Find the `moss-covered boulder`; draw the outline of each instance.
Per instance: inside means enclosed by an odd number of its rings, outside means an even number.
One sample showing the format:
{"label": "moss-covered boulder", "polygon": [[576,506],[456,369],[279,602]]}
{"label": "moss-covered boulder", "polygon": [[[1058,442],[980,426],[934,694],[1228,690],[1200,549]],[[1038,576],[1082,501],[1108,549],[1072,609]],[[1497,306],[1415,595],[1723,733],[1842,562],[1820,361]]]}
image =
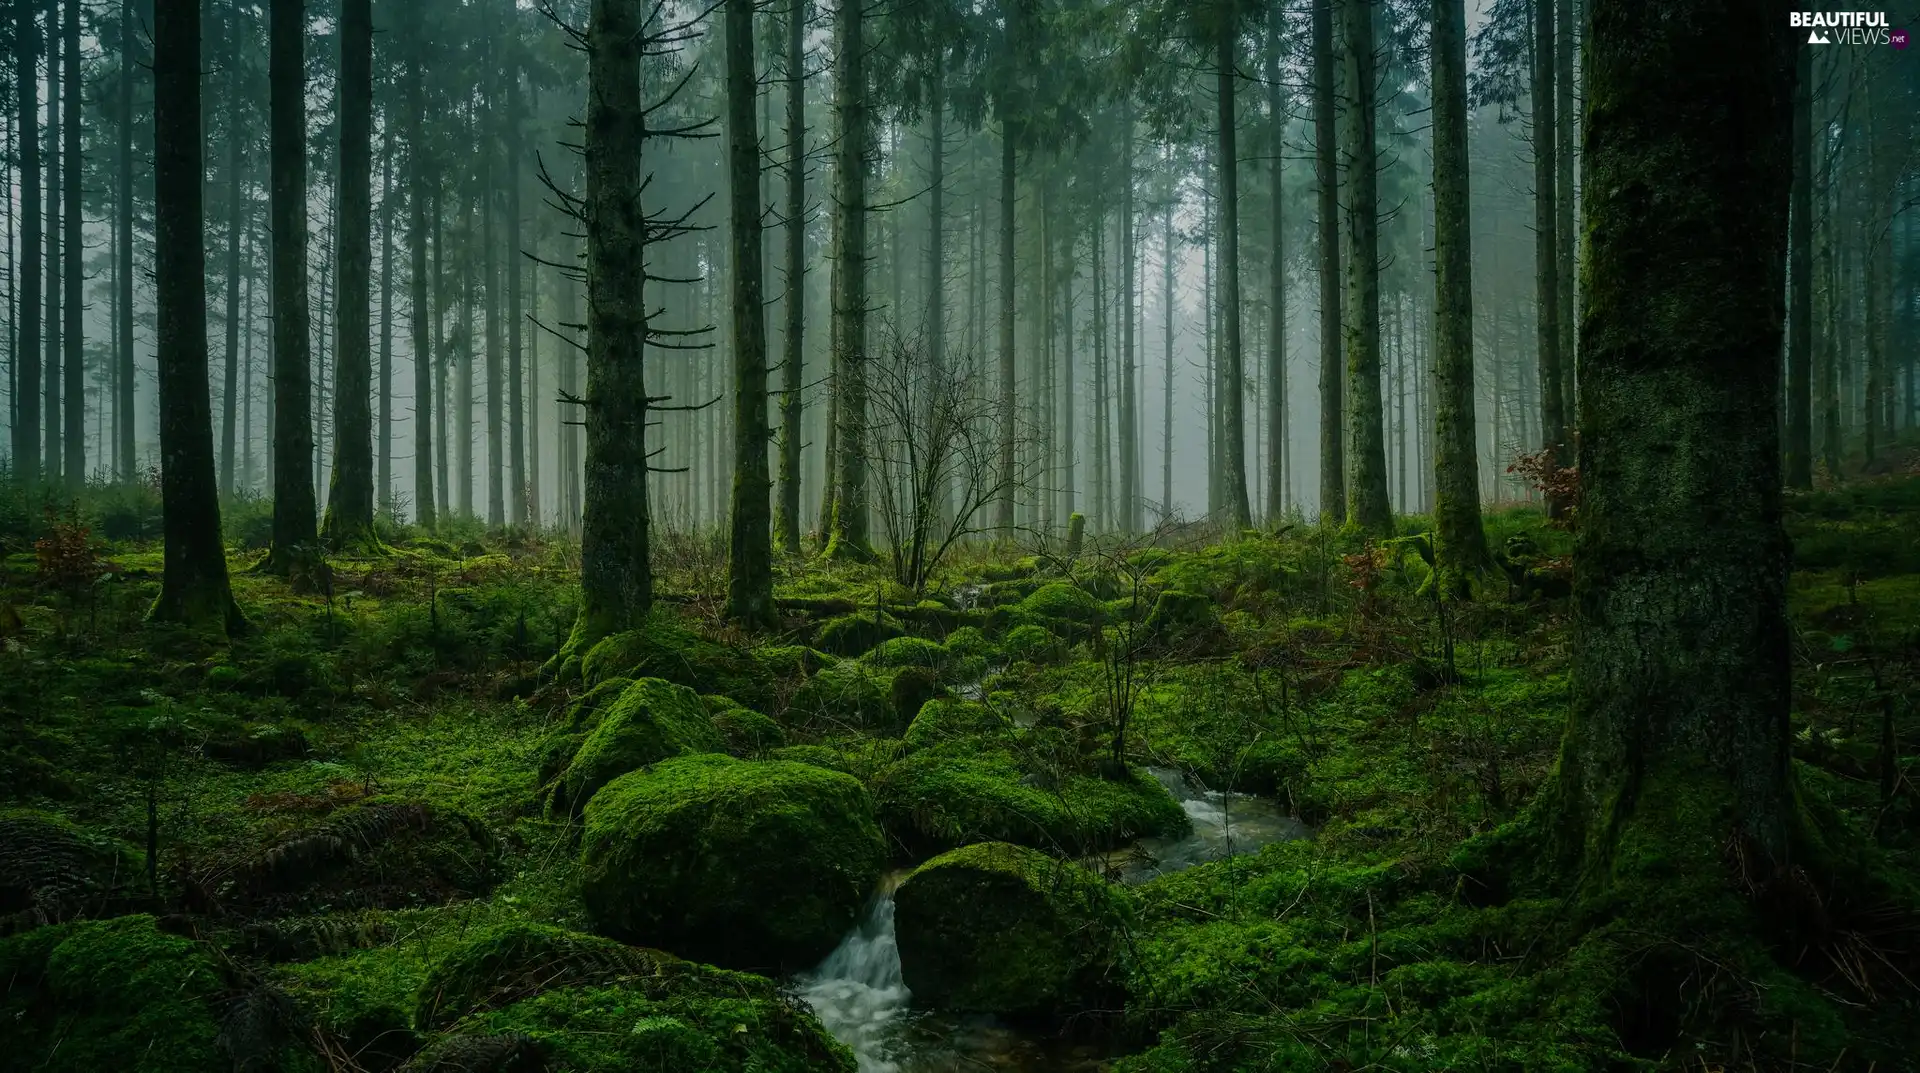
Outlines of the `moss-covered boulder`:
{"label": "moss-covered boulder", "polygon": [[794,691],[782,716],[788,726],[810,728],[863,730],[892,733],[900,729],[892,694],[893,672],[856,661],[844,661],[809,678]]}
{"label": "moss-covered boulder", "polygon": [[909,725],[924,705],[942,693],[934,672],[922,667],[905,667],[893,673],[889,691],[893,717],[888,728],[891,732],[899,732]]}
{"label": "moss-covered boulder", "polygon": [[717,752],[725,746],[721,732],[716,729],[699,697],[691,689],[655,678],[643,678],[633,681],[601,718],[592,733],[586,737],[553,790],[551,808],[558,814],[578,815],[595,793],[619,776],[666,758],[694,752]]}
{"label": "moss-covered boulder", "polygon": [[937,671],[942,669],[953,660],[953,654],[942,644],[919,637],[897,637],[881,643],[863,656],[863,661],[874,666],[893,668],[914,667]]}
{"label": "moss-covered boulder", "polygon": [[831,654],[846,657],[858,657],[888,640],[904,636],[905,630],[901,623],[891,615],[884,612],[867,611],[843,615],[828,620],[820,626],[816,639],[816,647]]}
{"label": "moss-covered boulder", "polygon": [[772,980],[689,962],[660,951],[627,946],[612,940],[525,921],[485,929],[436,961],[420,989],[415,1019],[422,1027],[443,1028],[458,1024],[478,1038],[537,1040],[548,1067],[592,1073],[699,1070],[720,1073],[851,1073],[853,1061],[804,1009],[784,998]]}
{"label": "moss-covered boulder", "polygon": [[708,709],[714,727],[724,741],[724,752],[737,757],[746,758],[761,757],[771,750],[787,744],[786,730],[768,716],[745,707],[725,697],[703,697],[703,701]]}
{"label": "moss-covered boulder", "polygon": [[566,724],[569,729],[579,732],[590,732],[597,725],[603,713],[613,705],[632,683],[632,679],[624,676],[615,676],[602,680],[582,694],[568,706]]}
{"label": "moss-covered boulder", "polygon": [[1049,776],[1024,769],[1011,750],[978,737],[958,737],[913,751],[874,776],[873,791],[880,820],[892,839],[918,853],[941,850],[977,841],[1003,841],[1061,852],[1079,853],[1107,849],[1146,835],[1179,833],[1189,824],[1183,809],[1157,780],[1133,768],[1122,778],[1110,779],[1091,773]]}
{"label": "moss-covered boulder", "polygon": [[1017,609],[1028,615],[1086,624],[1096,622],[1101,612],[1101,605],[1092,594],[1073,584],[1057,580],[1042,586],[1022,600]]}
{"label": "moss-covered boulder", "polygon": [[768,670],[781,679],[796,681],[813,675],[838,661],[838,657],[804,645],[770,645],[756,648],[753,654]]}
{"label": "moss-covered boulder", "polygon": [[956,739],[971,737],[998,737],[1010,729],[1010,723],[999,713],[981,702],[952,698],[936,698],[923,705],[902,737],[908,748],[921,748]]}
{"label": "moss-covered boulder", "polygon": [[848,774],[865,783],[905,753],[903,743],[897,739],[851,735],[823,743],[788,745],[769,751],[767,759],[794,761]]}
{"label": "moss-covered boulder", "polygon": [[1130,910],[1124,895],[1088,870],[1027,848],[1001,843],[982,843],[959,848],[919,866],[896,890],[896,924],[903,976],[917,1003],[958,1010],[1028,1017],[1051,1017],[1100,1006],[1121,988],[1117,970],[1119,940]]}
{"label": "moss-covered boulder", "polygon": [[750,653],[723,645],[692,632],[663,612],[656,612],[642,627],[612,635],[595,644],[586,656],[582,671],[590,686],[611,677],[658,678],[691,688],[697,693],[729,696],[752,708],[764,708],[773,700],[773,674]]}
{"label": "moss-covered boulder", "polygon": [[1015,662],[1031,662],[1036,663],[1053,661],[1064,655],[1068,647],[1067,643],[1044,626],[1030,623],[1015,626],[1009,630],[1002,642],[1001,648],[1008,659]]}
{"label": "moss-covered boulder", "polygon": [[394,1069],[420,1051],[422,1037],[415,1029],[413,1016],[420,969],[418,961],[390,946],[352,952],[279,967],[274,983],[296,1000],[313,1023],[354,1055],[360,1067],[373,1071]]}
{"label": "moss-covered boulder", "polygon": [[215,858],[191,894],[224,910],[262,917],[361,909],[392,909],[435,905],[485,892],[497,877],[497,847],[490,829],[469,814],[422,800],[382,796],[340,808],[232,855]]}
{"label": "moss-covered boulder", "polygon": [[583,900],[597,931],[616,938],[649,943],[691,958],[730,967],[787,971],[811,966],[832,949],[854,921],[880,874],[885,854],[868,791],[853,777],[807,764],[779,761],[742,761],[714,754],[673,759],[621,776],[588,803],[581,859]]}
{"label": "moss-covered boulder", "polygon": [[969,625],[961,627],[948,634],[943,642],[948,651],[957,659],[965,659],[978,658],[984,660],[990,658],[994,653],[993,645],[978,627]]}
{"label": "moss-covered boulder", "polygon": [[219,999],[229,988],[216,963],[202,944],[160,931],[152,917],[143,915],[49,926],[0,941],[0,1038],[6,1042],[0,1065],[8,1069],[77,1073],[123,1070],[145,1073],[199,1073],[233,1066],[220,1052]]}
{"label": "moss-covered boulder", "polygon": [[1204,593],[1170,589],[1159,594],[1144,624],[1144,631],[1156,644],[1165,647],[1201,646],[1210,647],[1218,644],[1226,635],[1217,618],[1215,600]]}
{"label": "moss-covered boulder", "polygon": [[87,914],[98,915],[126,897],[143,874],[143,859],[136,851],[110,838],[81,828],[53,814],[25,809],[0,810],[0,934]]}

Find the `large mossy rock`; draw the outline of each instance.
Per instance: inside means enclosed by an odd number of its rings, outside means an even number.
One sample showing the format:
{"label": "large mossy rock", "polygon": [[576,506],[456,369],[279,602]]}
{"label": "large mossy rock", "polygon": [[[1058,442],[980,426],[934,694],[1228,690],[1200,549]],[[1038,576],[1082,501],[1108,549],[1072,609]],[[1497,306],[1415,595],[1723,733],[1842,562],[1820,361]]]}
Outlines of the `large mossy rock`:
{"label": "large mossy rock", "polygon": [[1038,616],[1047,619],[1058,619],[1083,624],[1094,623],[1099,617],[1103,608],[1093,595],[1076,585],[1061,580],[1040,587],[1020,602],[1018,610],[1029,616]]}
{"label": "large mossy rock", "polygon": [[614,780],[588,803],[582,847],[582,895],[596,930],[612,937],[661,947],[686,957],[735,968],[787,971],[810,967],[832,949],[853,923],[879,876],[886,856],[868,792],[854,777],[807,764],[784,761],[744,761],[714,754],[671,759]]}
{"label": "large mossy rock", "polygon": [[723,739],[725,752],[738,758],[760,758],[772,750],[788,744],[785,728],[767,716],[746,708],[727,697],[703,697],[703,701],[708,709],[713,726]]}
{"label": "large mossy rock", "polygon": [[903,976],[917,1003],[940,1008],[1025,1017],[1055,1017],[1100,1006],[1120,988],[1115,962],[1130,908],[1123,894],[1085,868],[1021,846],[984,842],[951,851],[920,866],[897,888],[895,918]]}
{"label": "large mossy rock", "polygon": [[843,615],[828,620],[820,626],[816,640],[816,647],[825,652],[841,657],[858,657],[884,642],[905,635],[905,628],[893,615],[882,612],[866,611]]}
{"label": "large mossy rock", "polygon": [[795,727],[897,733],[905,724],[894,703],[893,680],[897,671],[869,666],[860,661],[844,661],[825,669],[804,681],[793,693],[782,715],[785,723]]}
{"label": "large mossy rock", "polygon": [[[1006,746],[977,735],[961,733],[919,748],[875,775],[873,789],[880,820],[892,839],[915,852],[936,851],[979,841],[1002,841],[1069,854],[1110,849],[1142,836],[1177,833],[1187,828],[1187,814],[1158,781],[1138,769],[1129,769],[1124,778],[1110,779],[1089,773],[1047,778],[1025,770]],[[938,734],[929,727],[922,739]]]}
{"label": "large mossy rock", "polygon": [[1160,593],[1143,625],[1145,636],[1163,650],[1189,650],[1197,653],[1217,650],[1227,642],[1227,635],[1218,615],[1215,600],[1210,596],[1197,592],[1170,589]]}
{"label": "large mossy rock", "polygon": [[233,1067],[219,1050],[218,1001],[229,985],[203,945],[159,931],[152,916],[128,917],[50,926],[0,941],[0,1068],[58,1073],[100,1073],[108,1070],[147,1073],[201,1073]]}
{"label": "large mossy rock", "polygon": [[685,628],[664,613],[657,612],[641,627],[604,638],[587,653],[583,667],[584,680],[591,686],[611,677],[657,678],[689,687],[697,693],[728,696],[751,708],[764,709],[773,699],[775,675],[752,654],[709,640]]}
{"label": "large mossy rock", "polygon": [[700,698],[689,688],[653,677],[635,680],[601,716],[592,733],[586,737],[554,788],[551,805],[554,813],[578,816],[597,791],[620,776],[663,759],[688,753],[721,751],[725,743]]}
{"label": "large mossy rock", "polygon": [[332,811],[323,817],[281,833],[235,856],[215,858],[213,867],[201,873],[189,894],[207,907],[261,918],[344,910],[393,909],[435,905],[485,892],[497,877],[498,849],[491,830],[470,814],[422,800],[378,797]]}
{"label": "large mossy rock", "polygon": [[833,1041],[810,1013],[788,999],[766,978],[689,962],[669,954],[539,924],[517,922],[487,929],[450,951],[433,966],[421,988],[415,1020],[423,1028],[463,1027],[472,1039],[535,1039],[546,1067],[591,1073],[673,1073],[695,1070],[732,1073],[852,1073],[852,1056]]}
{"label": "large mossy rock", "polygon": [[954,740],[973,737],[1000,738],[1011,729],[1011,722],[989,706],[977,701],[952,698],[937,698],[924,703],[902,737],[908,748],[923,748]]}
{"label": "large mossy rock", "polygon": [[54,814],[22,809],[0,810],[0,935],[81,915],[100,915],[127,897],[143,873],[143,860],[136,851],[114,840],[79,827]]}

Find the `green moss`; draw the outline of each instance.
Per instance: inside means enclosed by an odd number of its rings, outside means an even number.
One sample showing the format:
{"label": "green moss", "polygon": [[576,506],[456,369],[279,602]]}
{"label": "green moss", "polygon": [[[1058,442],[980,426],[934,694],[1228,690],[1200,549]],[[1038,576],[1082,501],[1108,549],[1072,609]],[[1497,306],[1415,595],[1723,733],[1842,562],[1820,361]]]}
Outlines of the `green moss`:
{"label": "green moss", "polygon": [[1051,582],[1039,588],[1022,600],[1017,608],[1028,614],[1086,624],[1097,622],[1102,610],[1098,601],[1086,591],[1068,582]]}
{"label": "green moss", "polygon": [[737,757],[758,757],[787,743],[786,730],[769,717],[734,703],[728,698],[710,697],[701,699],[706,702],[714,727],[724,740],[726,752]]}
{"label": "green moss", "polygon": [[1011,731],[1011,724],[995,710],[980,702],[950,698],[939,698],[927,702],[919,711],[903,735],[904,742],[910,748],[920,748],[955,739],[978,736],[996,737]]}
{"label": "green moss", "polygon": [[666,612],[656,612],[643,627],[604,638],[587,653],[583,667],[584,679],[592,685],[613,676],[658,678],[691,688],[698,693],[726,695],[754,708],[764,707],[772,701],[773,675],[750,654],[709,640],[676,623]]}
{"label": "green moss", "polygon": [[978,658],[983,660],[991,656],[994,650],[992,644],[977,626],[963,626],[947,634],[944,640],[944,645],[955,658],[962,659]]}
{"label": "green moss", "polygon": [[596,727],[602,714],[616,702],[634,680],[624,676],[615,676],[600,681],[568,706],[567,723],[570,729],[579,732],[589,732]]}
{"label": "green moss", "polygon": [[1012,661],[1041,662],[1055,660],[1064,655],[1067,645],[1044,626],[1033,624],[1023,624],[1014,627],[1007,633],[1000,647],[1007,658]]}
{"label": "green moss", "polygon": [[1183,647],[1214,643],[1223,637],[1213,598],[1198,592],[1170,589],[1160,593],[1144,624],[1145,633],[1159,644],[1171,647]]}
{"label": "green moss", "polygon": [[825,669],[807,680],[793,693],[783,714],[783,721],[791,726],[889,731],[898,729],[897,713],[891,693],[893,674],[886,670],[871,667],[861,662],[849,661]]}
{"label": "green moss", "polygon": [[200,1073],[221,1067],[216,1000],[228,987],[216,964],[202,945],[158,930],[151,916],[130,917],[53,926],[0,941],[0,980],[7,981],[0,1016],[8,1026],[5,1062],[9,1068],[92,1073],[106,1069],[146,1073]]}
{"label": "green moss", "polygon": [[1131,914],[1124,896],[1086,869],[1019,846],[989,842],[954,850],[920,866],[903,881],[895,894],[902,972],[918,1003],[960,1010],[1032,1016],[1057,1016],[1099,1006],[1120,989],[1117,966],[1121,935]]}
{"label": "green moss", "polygon": [[597,929],[612,936],[650,942],[683,955],[733,967],[795,969],[813,965],[839,941],[877,881],[884,853],[867,791],[854,778],[811,765],[779,761],[739,761],[720,756],[694,756],[665,761],[614,780],[588,805],[582,848],[582,894]]}
{"label": "green moss", "polygon": [[821,625],[816,639],[817,647],[826,652],[842,657],[857,657],[888,640],[904,636],[906,630],[892,615],[868,611],[844,615],[830,619]]}
{"label": "green moss", "polygon": [[914,667],[937,671],[943,669],[953,658],[952,652],[942,644],[920,638],[903,636],[884,641],[863,656],[863,661],[874,666],[894,668]]}
{"label": "green moss", "polygon": [[754,656],[777,677],[790,681],[796,681],[815,674],[839,661],[837,657],[804,645],[770,645],[754,649]]}
{"label": "green moss", "polygon": [[657,994],[641,988],[619,985],[551,990],[478,1019],[491,1032],[520,1034],[539,1041],[550,1067],[580,1073],[674,1073],[697,1070],[707,1073],[854,1073],[853,1055],[831,1038],[805,1008],[780,997],[765,980],[761,989],[743,985],[735,995]]}
{"label": "green moss", "polygon": [[619,776],[665,758],[691,752],[718,752],[725,742],[697,696],[689,688],[651,677],[633,681],[602,717],[569,764],[556,791],[554,807],[578,815],[597,791]]}
{"label": "green moss", "polygon": [[962,737],[919,749],[881,771],[874,779],[874,793],[881,821],[895,839],[916,850],[946,848],[980,840],[1002,841],[1060,851],[1079,852],[1116,846],[1139,836],[1183,831],[1187,823],[1184,812],[1159,782],[1137,769],[1116,780],[1081,774],[1050,778],[1024,771],[1010,751],[985,744],[982,739]]}
{"label": "green moss", "polygon": [[144,855],[116,840],[74,824],[52,813],[26,809],[0,809],[0,907],[0,929],[111,911],[144,876]]}
{"label": "green moss", "polygon": [[413,1014],[422,968],[414,959],[398,955],[392,948],[379,948],[282,967],[278,980],[325,1031],[345,1045],[364,1067],[391,1068],[411,1057],[420,1047],[420,1037],[414,1030]]}
{"label": "green moss", "polygon": [[899,758],[905,749],[899,739],[852,736],[823,744],[790,745],[771,750],[766,758],[804,763],[851,775],[865,783],[873,779],[878,772]]}

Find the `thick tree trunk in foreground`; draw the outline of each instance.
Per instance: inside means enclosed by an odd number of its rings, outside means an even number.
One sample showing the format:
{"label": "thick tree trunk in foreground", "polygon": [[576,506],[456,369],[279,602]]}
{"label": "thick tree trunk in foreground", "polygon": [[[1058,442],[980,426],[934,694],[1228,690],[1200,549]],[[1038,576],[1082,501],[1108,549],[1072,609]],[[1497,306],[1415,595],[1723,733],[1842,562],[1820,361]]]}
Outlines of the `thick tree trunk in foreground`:
{"label": "thick tree trunk in foreground", "polygon": [[1347,110],[1342,123],[1348,189],[1342,255],[1346,277],[1342,330],[1346,358],[1347,418],[1350,427],[1348,464],[1346,523],[1369,535],[1388,536],[1394,523],[1387,488],[1380,359],[1377,188],[1377,150],[1375,132],[1376,71],[1372,0],[1346,0],[1341,9],[1341,66]]}
{"label": "thick tree trunk in foreground", "polygon": [[643,621],[651,608],[646,428],[649,408],[643,366],[647,321],[642,291],[645,271],[644,223],[640,204],[644,114],[640,96],[641,21],[636,0],[593,0],[587,43],[589,82],[585,129],[588,358],[584,413],[586,448],[581,557],[581,607],[571,637],[556,659],[583,654],[598,640]]}
{"label": "thick tree trunk in foreground", "polygon": [[1475,433],[1471,231],[1467,124],[1468,120],[1464,6],[1462,0],[1434,0],[1432,24],[1433,134],[1436,281],[1436,324],[1433,372],[1435,403],[1435,550],[1437,566],[1458,594],[1470,576],[1479,573],[1489,560],[1481,523]]}
{"label": "thick tree trunk in foreground", "polygon": [[151,620],[225,632],[236,631],[244,625],[231,594],[220,528],[208,378],[200,81],[200,23],[198,3],[162,1],[154,11],[156,266],[164,566],[160,592],[149,614]]}
{"label": "thick tree trunk in foreground", "polygon": [[806,291],[805,106],[804,54],[807,0],[788,0],[785,40],[786,112],[786,241],[782,382],[780,405],[779,486],[775,518],[775,545],[790,555],[801,551],[801,461],[804,436],[802,385]]}
{"label": "thick tree trunk in foreground", "polygon": [[1789,228],[1789,320],[1787,350],[1787,377],[1785,466],[1787,487],[1809,490],[1812,486],[1811,376],[1812,340],[1812,141],[1813,51],[1802,47],[1797,58],[1791,150],[1792,185]]}
{"label": "thick tree trunk in foreground", "polygon": [[729,179],[734,378],[733,476],[730,510],[729,581],[726,617],[751,628],[775,624],[772,589],[768,406],[766,346],[763,295],[760,149],[755,115],[756,87],[752,0],[725,0],[725,64]]}
{"label": "thick tree trunk in foreground", "polygon": [[[1761,18],[1730,0],[1696,0],[1677,13],[1671,0],[1593,0],[1586,131],[1588,264],[1581,336],[1584,349],[1579,457],[1582,497],[1574,563],[1573,703],[1556,789],[1568,831],[1590,853],[1615,853],[1614,884],[1639,880],[1675,902],[1699,882],[1723,882],[1722,850],[1732,829],[1776,867],[1788,863],[1797,810],[1790,775],[1790,659],[1785,611],[1788,546],[1781,524],[1778,394],[1790,163],[1792,47],[1783,13],[1771,6]],[[1676,37],[1646,34],[1648,20],[1677,18],[1725,31],[1715,49],[1702,51]],[[1654,875],[1622,876],[1622,868],[1649,867],[1618,849],[1630,840],[1660,839],[1658,871],[1688,878],[1670,889]]]}
{"label": "thick tree trunk in foreground", "polygon": [[1313,60],[1312,92],[1315,129],[1320,317],[1320,515],[1322,522],[1338,524],[1345,520],[1344,398],[1345,384],[1342,344],[1342,295],[1335,86],[1332,1],[1313,5],[1311,20]]}
{"label": "thick tree trunk in foreground", "polygon": [[372,452],[370,291],[371,281],[371,162],[372,36],[371,0],[343,0],[340,25],[339,120],[339,225],[335,237],[335,448],[322,535],[333,550],[377,548],[373,530],[374,480]]}
{"label": "thick tree trunk in foreground", "polygon": [[304,45],[305,13],[303,0],[270,0],[270,183],[274,412],[272,549],[268,562],[275,571],[286,573],[308,556],[317,531],[313,476],[314,438],[312,414],[307,267],[307,208]]}

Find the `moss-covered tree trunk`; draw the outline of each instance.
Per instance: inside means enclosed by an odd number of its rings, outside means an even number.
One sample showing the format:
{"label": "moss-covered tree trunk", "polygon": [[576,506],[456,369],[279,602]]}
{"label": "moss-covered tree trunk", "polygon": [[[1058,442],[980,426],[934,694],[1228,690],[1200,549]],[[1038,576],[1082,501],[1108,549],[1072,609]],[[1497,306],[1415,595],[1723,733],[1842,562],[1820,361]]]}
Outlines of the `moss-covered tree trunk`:
{"label": "moss-covered tree trunk", "polygon": [[727,617],[750,627],[771,626],[775,621],[772,586],[767,369],[762,279],[761,168],[755,110],[757,87],[755,66],[752,0],[725,0],[725,64],[729,177],[734,381],[733,463]]}
{"label": "moss-covered tree trunk", "polygon": [[335,449],[322,534],[333,550],[370,550],[378,546],[373,532],[374,480],[372,450],[370,293],[371,277],[371,203],[372,31],[371,0],[342,0],[339,38],[341,50],[338,81],[339,135],[339,226],[334,240],[336,268],[335,357]]}
{"label": "moss-covered tree trunk", "polygon": [[587,38],[589,78],[584,144],[586,180],[587,376],[584,416],[586,438],[580,610],[570,640],[556,659],[583,654],[598,640],[642,622],[651,607],[646,429],[649,409],[643,366],[647,320],[643,297],[645,251],[641,167],[645,118],[640,95],[641,20],[637,0],[593,0]]}
{"label": "moss-covered tree trunk", "polygon": [[797,554],[801,549],[801,460],[804,435],[802,384],[806,293],[805,116],[806,87],[804,73],[807,6],[805,0],[789,0],[785,23],[786,123],[786,225],[784,318],[778,490],[775,514],[775,545],[788,554]]}
{"label": "moss-covered tree trunk", "polygon": [[424,20],[416,6],[407,10],[407,61],[404,84],[407,124],[410,285],[410,335],[414,369],[413,392],[415,403],[413,427],[415,522],[430,533],[438,526],[433,464],[434,452],[433,418],[436,412],[432,364],[435,353],[429,333],[433,322],[428,290],[428,170],[426,134],[426,104],[423,80]]}
{"label": "moss-covered tree trunk", "polygon": [[[1587,881],[1679,915],[1636,922],[1667,929],[1714,908],[1689,903],[1701,883],[1725,882],[1730,832],[1768,868],[1791,862],[1797,817],[1790,771],[1790,656],[1784,606],[1789,546],[1782,530],[1778,408],[1790,163],[1792,46],[1785,19],[1726,0],[1594,0],[1587,56],[1585,263],[1579,464],[1583,495],[1575,547],[1572,709],[1553,797]],[[1681,35],[1648,34],[1649,24],[1674,19],[1721,29],[1715,48],[1702,51]]]}
{"label": "moss-covered tree trunk", "polygon": [[307,189],[304,50],[305,0],[271,0],[269,65],[271,261],[273,356],[273,503],[272,546],[266,567],[280,573],[295,573],[312,560],[317,528],[314,481],[314,440],[311,379],[310,320],[307,279]]}
{"label": "moss-covered tree trunk", "polygon": [[1342,258],[1346,277],[1342,322],[1349,431],[1346,524],[1370,536],[1391,535],[1393,522],[1387,484],[1380,360],[1377,186],[1377,150],[1375,130],[1376,79],[1374,9],[1371,0],[1345,0],[1341,7],[1340,61],[1346,110],[1341,127],[1347,179]]}
{"label": "moss-covered tree trunk", "polygon": [[1344,402],[1345,386],[1341,323],[1342,282],[1338,193],[1336,79],[1334,56],[1332,2],[1313,4],[1311,18],[1313,67],[1312,84],[1316,166],[1320,324],[1320,516],[1324,523],[1338,524],[1345,520]]}
{"label": "moss-covered tree trunk", "polygon": [[1436,314],[1433,369],[1434,397],[1435,550],[1437,565],[1457,591],[1489,561],[1481,523],[1475,433],[1471,229],[1467,124],[1468,118],[1464,8],[1462,0],[1433,0],[1432,15],[1434,241],[1436,264]]}
{"label": "moss-covered tree trunk", "polygon": [[1222,339],[1220,393],[1223,406],[1222,450],[1219,463],[1223,470],[1225,503],[1236,531],[1252,527],[1245,461],[1245,384],[1239,277],[1239,239],[1236,75],[1238,31],[1235,0],[1223,0],[1215,30],[1216,97],[1219,146],[1218,162],[1221,196],[1220,252]]}
{"label": "moss-covered tree trunk", "polygon": [[235,632],[244,624],[231,593],[221,534],[209,392],[206,309],[199,5],[192,3],[159,3],[154,11],[154,138],[158,374],[164,550],[161,590],[149,614],[150,620],[216,631]]}
{"label": "moss-covered tree trunk", "polygon": [[835,320],[835,471],[833,511],[824,551],[828,557],[864,562],[872,559],[867,491],[867,417],[866,154],[871,136],[865,72],[864,12],[859,0],[840,0],[835,14],[835,100],[837,150],[834,174],[834,265],[832,314]]}
{"label": "moss-covered tree trunk", "polygon": [[[40,39],[34,4],[15,3],[14,49],[16,65],[15,102],[18,109],[15,133],[20,181],[20,226],[21,240],[16,267],[19,286],[12,367],[11,464],[14,479],[26,488],[39,481],[40,369],[37,360],[41,330],[38,296],[41,283],[41,184],[38,131],[39,117],[39,77],[37,67]],[[123,211],[130,215],[130,205],[122,204]]]}

